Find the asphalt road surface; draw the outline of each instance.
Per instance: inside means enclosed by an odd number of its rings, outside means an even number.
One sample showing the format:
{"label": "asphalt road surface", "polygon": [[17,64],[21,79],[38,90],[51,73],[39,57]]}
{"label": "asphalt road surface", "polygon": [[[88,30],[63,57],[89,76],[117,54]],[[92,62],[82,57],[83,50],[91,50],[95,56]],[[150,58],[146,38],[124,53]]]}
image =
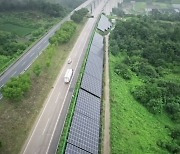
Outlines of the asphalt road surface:
{"label": "asphalt road surface", "polygon": [[[83,8],[89,5],[90,5],[93,0],[89,0],[87,1],[78,7],[73,11],[66,17],[60,22],[51,29],[41,40],[26,53],[13,65],[1,76],[0,77],[0,88],[1,88],[8,82],[10,78],[18,76],[19,74],[23,74],[32,64],[43,51],[43,50],[47,48],[50,43],[49,42],[49,38],[54,35],[54,34],[60,27],[64,22],[69,20],[71,15],[72,15],[75,10],[80,10],[78,9]],[[0,94],[0,99],[2,98],[2,94]]]}
{"label": "asphalt road surface", "polygon": [[[62,131],[69,105],[78,76],[84,58],[85,52],[88,46],[89,41],[98,17],[102,10],[106,0],[101,0],[101,2],[93,12],[94,18],[89,19],[85,25],[74,46],[68,58],[72,59],[72,64],[65,63],[60,72],[57,78],[51,91],[44,104],[44,106],[32,129],[32,130],[25,144],[22,149],[21,153],[26,154],[51,154],[55,153],[58,145],[59,137]],[[65,73],[68,68],[73,68],[74,72],[71,82],[68,84],[64,84],[64,77]]]}

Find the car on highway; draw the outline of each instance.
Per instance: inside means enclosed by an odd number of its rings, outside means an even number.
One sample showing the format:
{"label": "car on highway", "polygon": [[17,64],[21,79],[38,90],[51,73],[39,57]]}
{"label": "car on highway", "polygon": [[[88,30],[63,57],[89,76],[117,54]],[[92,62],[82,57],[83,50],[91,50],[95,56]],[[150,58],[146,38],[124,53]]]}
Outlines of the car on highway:
{"label": "car on highway", "polygon": [[71,64],[72,61],[70,57],[68,60],[68,64]]}

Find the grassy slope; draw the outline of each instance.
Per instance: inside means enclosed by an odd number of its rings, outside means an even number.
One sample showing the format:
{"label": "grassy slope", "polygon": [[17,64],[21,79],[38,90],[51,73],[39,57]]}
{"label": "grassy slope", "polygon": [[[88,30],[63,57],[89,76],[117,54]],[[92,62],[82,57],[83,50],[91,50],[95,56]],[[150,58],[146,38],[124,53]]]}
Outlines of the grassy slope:
{"label": "grassy slope", "polygon": [[0,25],[0,30],[9,32],[14,33],[21,36],[24,36],[32,32],[34,29],[23,27],[20,26],[7,23]]}
{"label": "grassy slope", "polygon": [[135,5],[135,10],[139,12],[140,11],[144,11],[146,7],[146,2],[136,2]]}
{"label": "grassy slope", "polygon": [[111,85],[110,83],[111,91],[111,140],[112,154],[124,154],[128,153],[135,154],[139,154],[150,153],[155,154],[166,153],[168,152],[159,148],[156,144],[157,140],[162,140],[172,142],[168,135],[168,131],[165,127],[165,124],[173,125],[169,119],[164,115],[157,117],[147,111],[146,108],[136,101],[130,93],[130,88],[143,83],[135,76],[133,76],[132,80],[128,82],[116,75],[113,71],[114,64],[118,61],[123,60],[116,57],[110,56],[110,65]]}
{"label": "grassy slope", "polygon": [[43,66],[46,65],[47,60],[52,56],[49,67],[43,67],[42,72],[38,78],[36,77],[33,81],[31,92],[29,92],[22,102],[17,103],[11,103],[4,100],[0,100],[0,140],[2,143],[2,148],[0,148],[0,153],[7,154],[13,154],[11,153],[17,154],[20,150],[39,112],[48,94],[51,89],[54,82],[62,66],[65,61],[67,56],[71,50],[84,24],[78,26],[76,33],[70,41],[70,42],[59,47],[55,47],[50,51],[43,53],[31,67],[28,72],[32,74],[33,67],[37,65]]}

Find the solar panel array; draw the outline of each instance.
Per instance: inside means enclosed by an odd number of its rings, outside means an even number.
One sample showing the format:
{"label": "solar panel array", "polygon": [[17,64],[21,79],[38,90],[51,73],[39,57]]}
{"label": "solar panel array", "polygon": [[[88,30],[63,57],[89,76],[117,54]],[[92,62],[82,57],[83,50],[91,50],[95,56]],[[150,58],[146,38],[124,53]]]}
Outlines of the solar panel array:
{"label": "solar panel array", "polygon": [[80,88],[79,93],[76,105],[76,109],[75,111],[84,115],[91,119],[98,124],[99,124],[100,120],[100,111],[99,113],[101,106],[101,100],[98,98],[81,89]]}
{"label": "solar panel array", "polygon": [[104,54],[103,45],[103,36],[97,33],[95,33],[92,43],[89,53],[89,54],[86,66],[84,75],[82,81],[81,88],[98,97],[101,98],[102,90],[102,83],[103,65]]}
{"label": "solar panel array", "polygon": [[111,29],[112,24],[111,23],[105,15],[101,15],[100,22],[99,20],[98,27],[97,28],[102,31],[104,32],[105,31],[109,29],[110,27]]}
{"label": "solar panel array", "polygon": [[79,91],[73,118],[69,134],[65,153],[68,154],[98,154],[99,150],[100,130],[100,125],[101,103],[102,88],[103,68],[103,61],[104,57],[103,46],[103,36],[97,33],[95,33],[89,53],[81,85],[81,89]]}

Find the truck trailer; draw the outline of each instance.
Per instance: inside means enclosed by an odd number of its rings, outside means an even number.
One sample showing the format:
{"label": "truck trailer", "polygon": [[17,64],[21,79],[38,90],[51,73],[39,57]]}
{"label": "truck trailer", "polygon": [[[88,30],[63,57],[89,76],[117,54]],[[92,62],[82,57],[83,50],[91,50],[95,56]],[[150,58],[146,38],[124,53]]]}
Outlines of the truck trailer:
{"label": "truck trailer", "polygon": [[67,70],[64,77],[64,81],[65,83],[69,83],[72,77],[73,73],[73,69],[67,69]]}

